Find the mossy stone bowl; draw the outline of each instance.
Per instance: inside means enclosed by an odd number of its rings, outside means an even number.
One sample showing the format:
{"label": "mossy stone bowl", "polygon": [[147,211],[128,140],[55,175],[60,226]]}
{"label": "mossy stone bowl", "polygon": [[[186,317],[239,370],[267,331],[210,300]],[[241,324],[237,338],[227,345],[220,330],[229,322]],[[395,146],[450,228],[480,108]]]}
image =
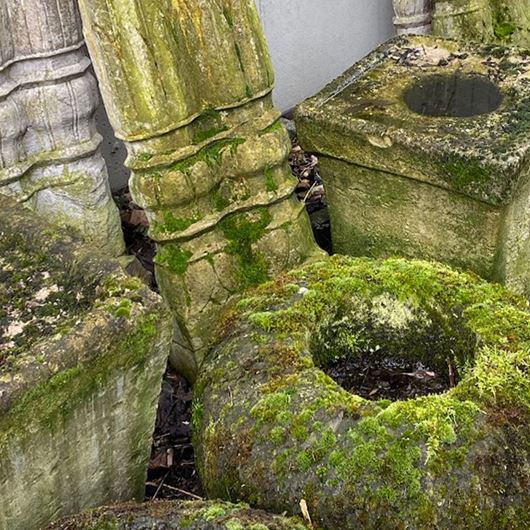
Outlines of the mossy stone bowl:
{"label": "mossy stone bowl", "polygon": [[[375,529],[518,529],[530,526],[530,316],[528,302],[497,285],[440,264],[400,259],[377,260],[336,257],[288,273],[250,293],[227,314],[218,343],[206,358],[195,389],[193,424],[199,471],[208,495],[230,499],[237,498],[270,510],[295,512],[303,498],[318,529],[352,528]],[[381,350],[443,370],[449,360],[458,372],[460,381],[447,391],[406,400],[367,400],[345,390],[323,372],[327,366],[338,359],[363,355]]]}

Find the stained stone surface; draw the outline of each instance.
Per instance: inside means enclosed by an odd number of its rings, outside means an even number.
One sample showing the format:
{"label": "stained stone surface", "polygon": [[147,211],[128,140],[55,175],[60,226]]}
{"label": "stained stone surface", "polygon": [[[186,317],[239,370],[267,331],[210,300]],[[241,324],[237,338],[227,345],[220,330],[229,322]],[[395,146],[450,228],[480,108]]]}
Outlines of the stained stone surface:
{"label": "stained stone surface", "polygon": [[59,521],[49,526],[46,530],[201,530],[307,530],[306,526],[297,518],[282,517],[251,509],[246,504],[234,504],[218,501],[196,501],[188,502],[182,501],[170,502],[166,501],[143,504],[129,503],[96,510]]}
{"label": "stained stone surface", "polygon": [[106,167],[99,149],[101,138],[96,131],[94,116],[99,100],[96,82],[89,69],[91,64],[86,52],[81,27],[81,21],[75,0],[1,0],[0,5],[0,120],[2,124],[0,135],[0,192],[11,196],[53,222],[73,227],[87,240],[100,247],[112,256],[120,255],[124,249],[118,212],[111,198]]}
{"label": "stained stone surface", "polygon": [[433,34],[443,37],[461,39],[465,41],[471,40],[518,46],[530,48],[530,0],[433,0]]}
{"label": "stained stone surface", "polygon": [[318,94],[301,105],[297,112],[297,126],[302,147],[319,154],[329,202],[334,250],[339,253],[379,257],[397,255],[434,259],[473,270],[487,278],[502,281],[517,291],[530,293],[530,169],[529,165],[530,129],[530,55],[516,49],[459,43],[436,38],[411,36],[392,40],[383,45]]}
{"label": "stained stone surface", "polygon": [[320,254],[313,240],[308,219],[303,207],[292,196],[294,185],[288,166],[289,138],[271,101],[273,71],[255,5],[252,0],[191,0],[144,2],[137,0],[80,0],[86,38],[110,120],[118,137],[125,141],[129,154],[127,165],[132,169],[131,188],[135,201],[146,209],[151,223],[150,235],[158,243],[157,276],[161,291],[173,310],[177,322],[172,360],[177,368],[192,379],[205,350],[220,310],[229,299],[245,288],[262,282],[272,275]]}
{"label": "stained stone surface", "polygon": [[0,475],[0,530],[37,530],[57,517],[110,502],[142,497],[161,382],[170,348],[172,320],[163,302],[139,280],[127,276],[117,264],[87,250],[79,239],[52,227],[6,197],[0,197],[0,247],[2,259],[0,282]]}

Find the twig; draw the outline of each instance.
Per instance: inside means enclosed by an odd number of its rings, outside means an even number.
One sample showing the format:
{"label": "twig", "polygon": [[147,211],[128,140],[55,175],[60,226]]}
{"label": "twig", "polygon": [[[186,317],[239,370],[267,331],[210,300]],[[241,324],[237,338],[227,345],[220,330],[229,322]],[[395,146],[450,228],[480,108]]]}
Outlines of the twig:
{"label": "twig", "polygon": [[169,474],[169,470],[162,479],[159,484],[154,494],[151,499],[151,501],[154,501],[157,497],[165,481]]}
{"label": "twig", "polygon": [[455,387],[456,385],[456,376],[454,367],[452,362],[450,358],[447,358],[448,369],[449,377],[450,387]]}
{"label": "twig", "polygon": [[307,192],[302,201],[303,204],[305,204],[307,200],[316,186],[317,184],[317,182],[315,181]]}
{"label": "twig", "polygon": [[163,487],[168,489],[174,491],[181,493],[197,500],[205,500],[201,497],[185,490],[169,485],[165,484],[164,483]]}

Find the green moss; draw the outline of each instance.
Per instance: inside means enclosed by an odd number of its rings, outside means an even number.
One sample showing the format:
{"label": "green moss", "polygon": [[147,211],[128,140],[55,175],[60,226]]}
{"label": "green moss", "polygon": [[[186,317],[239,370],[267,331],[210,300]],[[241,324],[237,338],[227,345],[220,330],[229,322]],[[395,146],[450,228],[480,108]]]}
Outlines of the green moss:
{"label": "green moss", "polygon": [[278,190],[278,186],[276,182],[275,182],[273,169],[269,167],[267,167],[264,172],[266,184],[266,190],[269,192],[274,192]]}
{"label": "green moss", "polygon": [[[512,499],[519,499],[525,477],[522,466],[530,453],[528,442],[513,436],[530,417],[530,320],[527,301],[494,284],[439,264],[398,259],[378,261],[337,256],[323,263],[308,266],[263,285],[241,300],[232,314],[233,329],[206,362],[200,382],[204,393],[221,402],[225,385],[229,385],[232,409],[209,405],[203,412],[202,428],[208,420],[212,438],[201,438],[211,466],[222,460],[222,470],[244,475],[261,498],[274,491],[276,506],[289,508],[293,489],[322,510],[332,495],[343,519],[336,519],[369,528],[396,528],[405,523],[421,527],[444,520],[467,521],[477,526],[496,517],[476,509],[485,500],[496,508],[491,513],[506,513],[498,493],[504,487]],[[386,400],[369,402],[345,391],[315,366],[322,343],[313,339],[327,325],[331,331],[326,340],[342,342],[341,355],[372,344],[372,340],[403,346],[405,353],[439,360],[443,370],[449,350],[458,358],[460,383],[444,394],[393,402]],[[336,317],[341,321],[346,315],[363,329],[334,327]],[[224,366],[229,362],[238,364],[219,380],[212,365]],[[210,445],[218,426],[225,428],[220,446]],[[525,520],[516,507],[508,529]],[[218,494],[214,481],[205,483],[210,494]],[[235,462],[226,457],[225,447],[239,456]],[[491,465],[507,479],[490,476]],[[232,495],[246,495],[234,482]],[[251,457],[241,450],[251,439]],[[426,333],[419,341],[415,334],[423,329]],[[252,341],[254,333],[260,337],[259,346]],[[348,328],[355,340],[348,340]],[[331,515],[319,513],[322,520]]]}
{"label": "green moss", "polygon": [[189,261],[193,254],[191,251],[183,249],[176,243],[167,243],[169,244],[162,245],[158,247],[158,252],[155,258],[155,263],[160,266],[167,268],[170,271],[178,275],[183,275],[186,271],[189,265]]}
{"label": "green moss", "polygon": [[212,204],[215,210],[219,212],[222,211],[227,208],[230,204],[230,200],[226,197],[218,190],[212,194]]}
{"label": "green moss", "polygon": [[253,244],[257,242],[265,233],[266,227],[271,223],[271,215],[267,208],[262,208],[259,212],[255,212],[231,215],[222,220],[220,224],[221,229],[228,243],[225,249],[227,253],[237,256],[240,265],[239,276],[241,290],[263,283],[268,279],[268,264],[265,257],[260,253],[253,249]]}
{"label": "green moss", "polygon": [[188,173],[194,165],[200,162],[205,162],[211,169],[220,164],[223,154],[228,150],[233,152],[237,147],[245,142],[245,139],[241,138],[228,138],[226,139],[218,140],[200,150],[197,154],[175,163],[170,166],[169,170]]}
{"label": "green moss", "polygon": [[122,317],[127,319],[130,318],[133,304],[131,300],[126,298],[119,301],[118,305],[110,308],[113,315],[118,318]]}
{"label": "green moss", "polygon": [[223,123],[220,112],[210,109],[205,112],[195,120],[194,124],[195,130],[192,140],[193,145],[202,143],[211,138],[229,129],[228,126]]}
{"label": "green moss", "polygon": [[154,155],[150,153],[140,153],[137,157],[139,161],[143,162],[147,162],[152,159]]}
{"label": "green moss", "polygon": [[163,216],[163,223],[157,222],[154,223],[157,230],[169,233],[184,231],[198,221],[200,219],[198,217],[188,218],[187,219],[181,218],[176,218],[172,212],[166,211]]}
{"label": "green moss", "polygon": [[95,301],[98,292],[94,283],[95,278],[85,277],[65,265],[62,260],[45,249],[41,249],[28,245],[20,235],[15,233],[1,233],[0,238],[0,367],[5,364],[6,358],[28,351],[32,346],[46,338],[69,329],[75,321],[85,315]]}
{"label": "green moss", "polygon": [[214,505],[207,508],[204,512],[203,517],[206,521],[210,521],[216,519],[225,515],[226,513],[226,509],[222,506],[218,506]]}
{"label": "green moss", "polygon": [[86,402],[105,385],[107,380],[115,375],[117,370],[123,371],[133,366],[142,366],[151,349],[152,342],[159,332],[159,315],[149,315],[137,318],[134,332],[124,337],[118,337],[108,350],[99,352],[97,358],[92,360],[87,364],[81,364],[59,373],[25,393],[23,397],[15,403],[7,413],[0,417],[0,447],[4,450],[11,445],[14,438],[22,443],[25,438],[44,425],[51,426],[66,416],[80,404]]}
{"label": "green moss", "polygon": [[224,523],[226,530],[245,530],[245,528],[243,524],[237,519],[230,519]]}
{"label": "green moss", "polygon": [[265,128],[259,131],[259,136],[264,136],[264,135],[280,131],[284,131],[285,133],[285,130],[280,120],[278,120],[273,123]]}

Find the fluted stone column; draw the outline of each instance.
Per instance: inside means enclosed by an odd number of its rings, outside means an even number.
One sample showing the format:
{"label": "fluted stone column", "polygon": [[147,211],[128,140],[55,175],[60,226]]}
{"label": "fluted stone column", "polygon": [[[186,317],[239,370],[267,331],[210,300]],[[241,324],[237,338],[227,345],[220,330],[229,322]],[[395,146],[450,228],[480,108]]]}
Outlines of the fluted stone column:
{"label": "fluted stone column", "polygon": [[93,60],[110,120],[118,136],[126,142],[129,154],[127,163],[132,169],[131,187],[135,200],[147,210],[151,223],[150,234],[158,244],[157,275],[161,290],[177,317],[173,363],[192,378],[216,324],[220,309],[236,294],[320,253],[314,242],[307,216],[302,205],[293,198],[293,181],[287,163],[291,143],[270,100],[274,74],[253,0],[80,0],[86,40]]}
{"label": "fluted stone column", "polygon": [[118,213],[111,197],[106,166],[99,150],[101,138],[96,131],[94,114],[99,102],[96,82],[89,70],[91,64],[85,48],[76,0],[0,0],[0,139],[0,193],[10,195],[54,222],[75,227],[85,239],[104,249],[112,256],[123,253],[124,246]]}
{"label": "fluted stone column", "polygon": [[393,20],[397,34],[430,34],[432,30],[432,0],[393,0],[393,5],[395,16]]}

